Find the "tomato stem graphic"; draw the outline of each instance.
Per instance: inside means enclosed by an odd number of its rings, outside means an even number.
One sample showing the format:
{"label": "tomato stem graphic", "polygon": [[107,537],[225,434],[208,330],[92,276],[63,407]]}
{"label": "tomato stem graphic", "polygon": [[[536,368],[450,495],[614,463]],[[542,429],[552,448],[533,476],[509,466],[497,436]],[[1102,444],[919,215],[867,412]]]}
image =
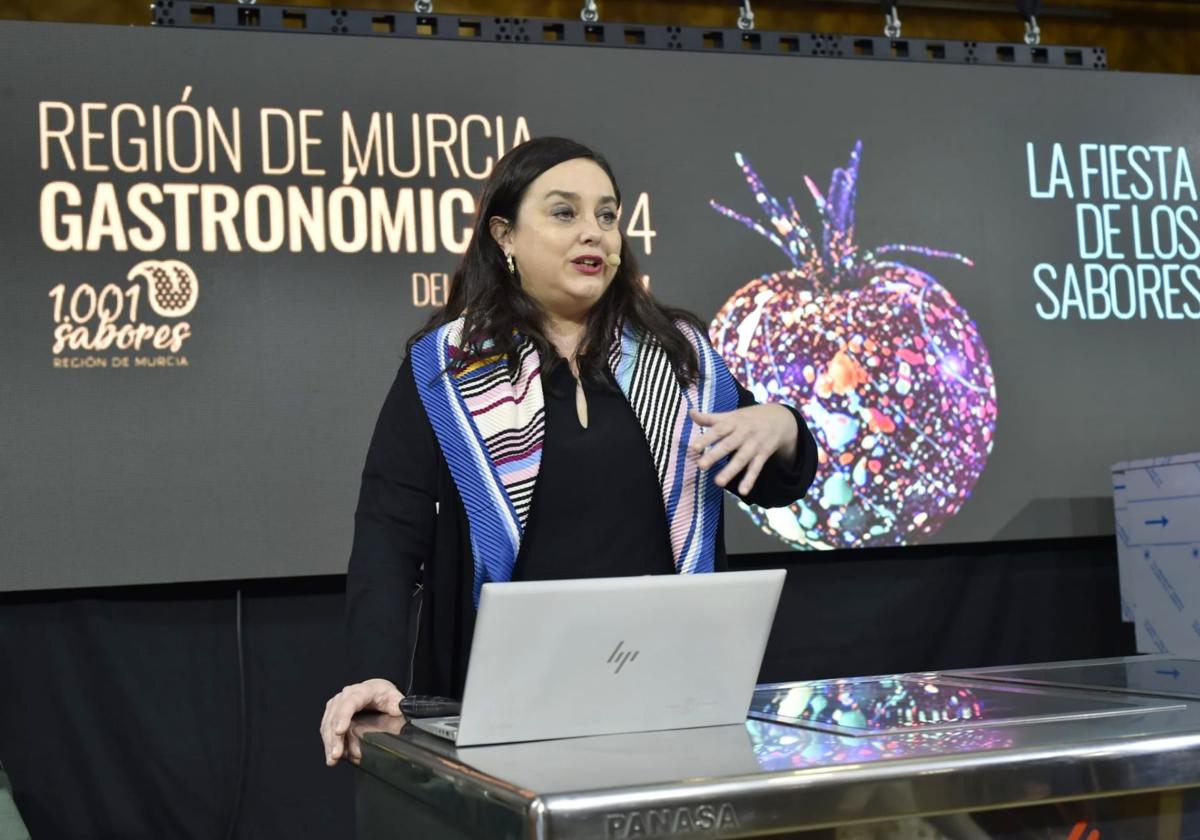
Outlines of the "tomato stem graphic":
{"label": "tomato stem graphic", "polygon": [[[733,155],[772,229],[711,199],[709,205],[726,217],[736,220],[775,244],[787,256],[793,267],[806,273],[815,292],[838,286],[862,286],[877,272],[877,255],[892,253],[911,253],[929,257],[950,259],[974,267],[974,262],[962,254],[923,246],[894,243],[881,245],[861,253],[855,240],[855,208],[862,141],[856,141],[846,167],[834,168],[827,193],[823,194],[810,177],[804,179],[822,220],[821,247],[815,247],[812,234],[804,222],[792,197],[788,197],[786,207],[767,190],[760,177],[741,153]],[[894,263],[899,267],[908,268],[902,263]]]}

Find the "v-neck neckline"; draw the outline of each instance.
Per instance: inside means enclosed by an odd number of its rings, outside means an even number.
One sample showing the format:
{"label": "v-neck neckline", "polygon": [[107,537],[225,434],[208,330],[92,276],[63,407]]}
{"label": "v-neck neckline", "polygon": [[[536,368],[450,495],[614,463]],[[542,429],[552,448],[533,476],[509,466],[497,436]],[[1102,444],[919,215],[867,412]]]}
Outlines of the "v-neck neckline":
{"label": "v-neck neckline", "polygon": [[573,394],[573,400],[575,409],[574,414],[575,419],[582,431],[586,432],[589,428],[590,418],[586,389],[581,379],[575,376],[571,370],[569,362],[561,356],[557,356],[548,373],[548,377],[553,380],[559,380],[553,385],[566,385],[570,383],[570,389],[569,393]]}
{"label": "v-neck neckline", "polygon": [[585,390],[582,381],[576,377],[575,400],[576,417],[583,431],[587,431],[589,425],[588,404]]}

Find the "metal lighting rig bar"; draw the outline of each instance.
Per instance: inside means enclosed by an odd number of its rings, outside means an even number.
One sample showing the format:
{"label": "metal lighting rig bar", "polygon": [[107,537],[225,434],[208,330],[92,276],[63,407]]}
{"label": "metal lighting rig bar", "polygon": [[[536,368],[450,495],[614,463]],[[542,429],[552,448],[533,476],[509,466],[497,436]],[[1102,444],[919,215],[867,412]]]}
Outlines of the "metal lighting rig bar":
{"label": "metal lighting rig bar", "polygon": [[1107,70],[1107,56],[1104,47],[1069,46],[799,32],[747,31],[734,27],[722,29],[567,20],[326,8],[246,5],[230,2],[203,3],[184,0],[157,0],[150,7],[153,26],[273,32],[298,32],[393,38],[562,45],[652,50],[781,55],[936,63]]}

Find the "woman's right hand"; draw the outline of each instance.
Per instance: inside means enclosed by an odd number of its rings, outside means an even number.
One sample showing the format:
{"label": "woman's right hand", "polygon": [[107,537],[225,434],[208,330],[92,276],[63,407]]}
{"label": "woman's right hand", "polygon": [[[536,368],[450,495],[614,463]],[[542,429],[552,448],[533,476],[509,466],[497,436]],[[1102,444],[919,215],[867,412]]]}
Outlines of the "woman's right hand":
{"label": "woman's right hand", "polygon": [[380,678],[376,678],[347,686],[327,702],[320,729],[325,751],[327,766],[333,766],[347,754],[355,764],[361,757],[361,746],[358,734],[351,726],[353,716],[363,710],[372,710],[398,718],[402,717],[399,703],[404,696],[391,681]]}

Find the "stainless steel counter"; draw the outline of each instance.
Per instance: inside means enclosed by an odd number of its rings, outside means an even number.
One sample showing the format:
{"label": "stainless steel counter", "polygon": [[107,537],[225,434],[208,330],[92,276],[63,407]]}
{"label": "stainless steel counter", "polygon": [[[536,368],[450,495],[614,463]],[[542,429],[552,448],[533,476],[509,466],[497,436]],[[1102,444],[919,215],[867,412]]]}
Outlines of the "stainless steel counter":
{"label": "stainless steel counter", "polygon": [[[374,733],[366,736],[360,776],[359,836],[528,838],[737,837],[990,810],[1200,786],[1200,701],[1031,685],[957,675],[926,674],[760,686],[751,713],[764,717],[735,726],[456,749],[448,742],[407,727],[398,734]],[[991,837],[972,820],[946,823],[943,817],[939,836]],[[396,833],[397,819],[422,828],[412,834]],[[1160,826],[1145,836],[1185,836],[1179,831],[1163,835]]]}

